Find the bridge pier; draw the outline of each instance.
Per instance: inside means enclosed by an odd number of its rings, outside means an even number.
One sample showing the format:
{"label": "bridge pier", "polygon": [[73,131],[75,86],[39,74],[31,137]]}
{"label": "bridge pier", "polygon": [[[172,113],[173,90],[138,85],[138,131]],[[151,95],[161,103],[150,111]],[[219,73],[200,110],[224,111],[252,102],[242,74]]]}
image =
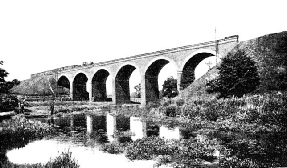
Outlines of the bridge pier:
{"label": "bridge pier", "polygon": [[73,81],[71,81],[70,84],[70,97],[72,101],[73,99]]}
{"label": "bridge pier", "polygon": [[182,71],[177,71],[177,89],[179,94],[180,94],[182,90],[181,83]]}
{"label": "bridge pier", "polygon": [[89,95],[89,101],[92,102],[93,101],[92,94],[92,80],[88,80],[86,88]]}

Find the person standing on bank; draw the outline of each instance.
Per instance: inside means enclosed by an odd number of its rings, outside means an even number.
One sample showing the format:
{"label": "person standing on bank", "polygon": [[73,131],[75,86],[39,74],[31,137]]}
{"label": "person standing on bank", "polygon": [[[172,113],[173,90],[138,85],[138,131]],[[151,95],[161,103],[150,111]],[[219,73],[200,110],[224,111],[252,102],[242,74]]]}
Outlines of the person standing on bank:
{"label": "person standing on bank", "polygon": [[54,108],[55,100],[53,98],[50,103],[50,111],[51,113],[49,114],[53,115],[54,113]]}

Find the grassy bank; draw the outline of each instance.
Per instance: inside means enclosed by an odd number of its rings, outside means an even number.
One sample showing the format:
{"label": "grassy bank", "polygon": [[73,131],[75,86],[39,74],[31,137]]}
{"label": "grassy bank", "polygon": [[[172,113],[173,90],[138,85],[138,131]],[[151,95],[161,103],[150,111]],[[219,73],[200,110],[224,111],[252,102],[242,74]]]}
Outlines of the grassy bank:
{"label": "grassy bank", "polygon": [[[245,96],[241,98],[218,99],[214,98],[200,98],[191,100],[178,104],[176,100],[172,100],[167,103],[162,104],[157,108],[153,108],[149,111],[151,115],[156,114],[154,120],[162,119],[162,123],[175,125],[177,124],[184,125],[190,129],[196,135],[200,135],[201,139],[197,140],[193,138],[178,140],[165,140],[153,137],[144,138],[124,145],[115,143],[106,145],[102,150],[112,153],[125,153],[126,157],[132,160],[137,159],[157,159],[158,165],[165,164],[173,165],[175,167],[199,167],[208,162],[215,164],[219,167],[234,168],[240,167],[261,168],[287,166],[287,126],[286,122],[287,118],[287,93],[272,92],[263,94]],[[220,151],[220,157],[213,156],[215,150]],[[176,117],[166,117],[167,113]]]}
{"label": "grassy bank", "polygon": [[15,164],[8,161],[6,161],[1,164],[1,168],[79,168],[79,166],[77,163],[77,161],[71,157],[71,152],[67,151],[68,152],[62,152],[60,156],[56,157],[55,159],[51,159],[45,164]]}
{"label": "grassy bank", "polygon": [[50,126],[44,123],[39,122],[35,121],[31,121],[26,119],[22,116],[20,115],[16,115],[18,116],[15,116],[11,119],[2,121],[0,124],[1,129],[0,134],[1,139],[0,144],[0,151],[3,152],[13,148],[17,148],[22,147],[29,142],[36,139],[40,139],[46,136],[50,135],[55,134],[55,130]]}

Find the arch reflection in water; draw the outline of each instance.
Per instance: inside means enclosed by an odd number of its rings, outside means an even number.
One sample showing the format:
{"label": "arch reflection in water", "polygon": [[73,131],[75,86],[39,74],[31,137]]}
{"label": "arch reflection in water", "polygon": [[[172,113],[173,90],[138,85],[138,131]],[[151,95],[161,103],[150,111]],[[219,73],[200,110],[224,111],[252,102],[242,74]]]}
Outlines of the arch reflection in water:
{"label": "arch reflection in water", "polygon": [[87,135],[90,140],[92,139],[96,141],[98,143],[104,143],[108,142],[108,139],[106,134],[107,128],[107,121],[106,116],[102,116],[94,115],[87,114],[86,116],[87,126]]}
{"label": "arch reflection in water", "polygon": [[178,141],[181,137],[180,135],[180,131],[179,127],[171,128],[170,128],[166,126],[161,126],[159,132],[160,136],[159,134],[160,138],[171,139],[178,139]]}

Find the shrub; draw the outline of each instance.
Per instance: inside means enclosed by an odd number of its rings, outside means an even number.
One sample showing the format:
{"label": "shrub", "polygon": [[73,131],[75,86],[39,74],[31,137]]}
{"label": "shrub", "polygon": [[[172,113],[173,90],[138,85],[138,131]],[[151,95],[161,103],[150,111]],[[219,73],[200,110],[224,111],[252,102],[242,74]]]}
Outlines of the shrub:
{"label": "shrub", "polygon": [[165,112],[165,114],[166,116],[175,117],[177,113],[177,106],[173,105],[169,106],[167,106]]}
{"label": "shrub", "polygon": [[244,51],[239,50],[234,53],[228,53],[228,55],[222,59],[221,64],[219,68],[219,76],[218,78],[207,83],[208,88],[206,92],[213,93],[219,93],[219,98],[224,97],[224,98],[233,96],[240,97],[255,90],[259,84],[260,80],[255,63],[251,58],[247,57]]}
{"label": "shrub", "polygon": [[13,167],[22,168],[80,168],[76,160],[71,157],[71,152],[69,151],[65,152],[62,152],[60,156],[59,156],[54,159],[49,159],[51,160],[47,162],[49,163],[43,164],[22,164],[20,165],[12,163],[8,161],[7,161],[0,163],[0,166],[3,168],[9,168]]}
{"label": "shrub", "polygon": [[4,95],[0,95],[0,112],[3,111],[1,112],[6,111],[15,110],[16,107],[18,107],[18,101],[17,97],[10,95],[6,95],[6,94]]}
{"label": "shrub", "polygon": [[183,106],[185,102],[184,99],[180,98],[176,100],[176,105],[179,106]]}
{"label": "shrub", "polygon": [[170,140],[165,141],[165,140],[155,137],[149,137],[147,138],[139,139],[132,143],[127,148],[126,153],[126,157],[132,160],[139,159],[145,160],[146,159],[151,159],[158,158],[158,165],[169,163],[174,163],[188,167],[193,166],[197,166],[201,165],[205,161],[213,162],[216,158],[213,154],[217,142],[213,141],[207,140],[203,142],[198,142],[194,139]]}
{"label": "shrub", "polygon": [[0,152],[4,152],[7,150],[18,147],[22,147],[28,143],[31,140],[39,139],[45,136],[55,134],[55,130],[47,124],[43,123],[39,121],[31,121],[26,119],[22,116],[17,116],[10,120],[1,121],[0,126],[4,128],[3,129],[0,133],[1,140],[0,143]]}
{"label": "shrub", "polygon": [[107,144],[103,144],[101,147],[101,150],[108,153],[112,154],[116,154],[123,153],[125,148],[125,144],[115,143],[105,143]]}

